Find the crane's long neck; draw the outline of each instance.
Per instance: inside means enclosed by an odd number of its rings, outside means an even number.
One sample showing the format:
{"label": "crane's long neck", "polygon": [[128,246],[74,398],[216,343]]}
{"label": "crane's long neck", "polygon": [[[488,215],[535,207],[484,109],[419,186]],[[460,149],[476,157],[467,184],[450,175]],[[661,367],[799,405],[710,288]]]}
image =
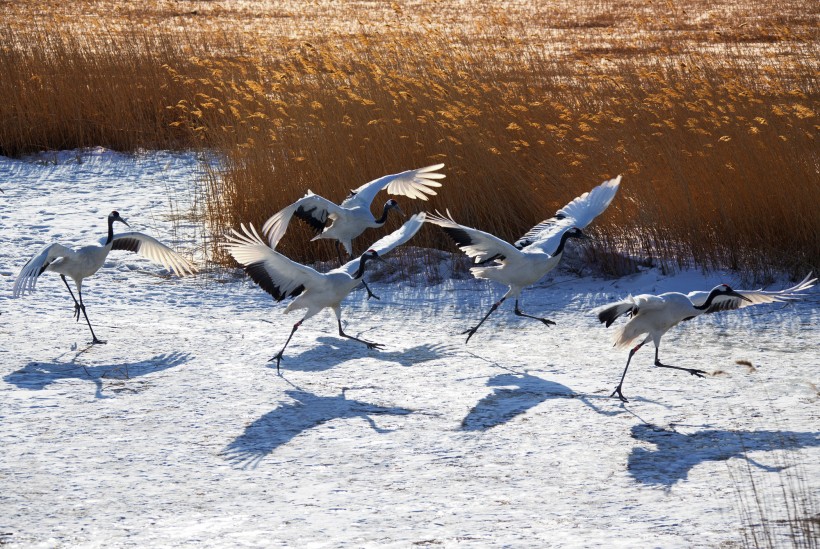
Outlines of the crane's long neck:
{"label": "crane's long neck", "polygon": [[705,311],[711,306],[714,299],[716,297],[721,293],[718,289],[713,289],[707,297],[706,301],[701,305],[697,306],[693,304],[693,308],[700,311]]}
{"label": "crane's long neck", "polygon": [[113,227],[114,219],[113,217],[109,216],[108,219],[108,234],[107,239],[105,243],[106,246],[112,243],[114,235]]}
{"label": "crane's long neck", "polygon": [[554,253],[551,253],[552,257],[556,257],[562,254],[566,243],[570,237],[569,231],[565,231],[562,235],[557,248]]}
{"label": "crane's long neck", "polygon": [[359,266],[353,275],[353,279],[356,280],[360,279],[363,275],[365,270],[365,266],[367,262],[371,259],[369,256],[365,255],[361,257]]}
{"label": "crane's long neck", "polygon": [[385,203],[383,210],[383,212],[381,216],[375,220],[375,223],[379,225],[380,226],[384,224],[386,222],[388,214],[390,207],[386,204]]}

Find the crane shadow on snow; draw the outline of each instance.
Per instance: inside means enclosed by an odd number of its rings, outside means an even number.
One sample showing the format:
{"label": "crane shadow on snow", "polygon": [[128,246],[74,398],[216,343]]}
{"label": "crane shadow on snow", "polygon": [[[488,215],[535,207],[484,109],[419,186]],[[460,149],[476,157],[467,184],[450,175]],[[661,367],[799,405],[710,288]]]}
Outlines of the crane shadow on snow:
{"label": "crane shadow on snow", "polygon": [[635,446],[628,457],[628,473],[642,484],[661,486],[669,488],[679,481],[687,479],[689,472],[696,466],[707,461],[723,461],[733,458],[740,458],[765,471],[777,472],[785,468],[764,465],[750,458],[748,454],[757,451],[790,450],[820,446],[820,432],[712,430],[703,430],[688,435],[673,430],[645,424],[638,424],[632,427],[632,437],[637,440],[654,444],[655,450]]}
{"label": "crane shadow on snow", "polygon": [[243,469],[256,468],[262,459],[279,447],[287,443],[302,432],[332,420],[361,418],[365,420],[376,433],[386,433],[392,430],[379,428],[371,416],[380,415],[408,415],[414,412],[408,409],[395,407],[385,407],[346,398],[344,388],[338,396],[320,396],[298,389],[284,392],[294,401],[281,405],[265,414],[247,426],[244,432],[231,442],[221,453],[232,464]]}
{"label": "crane shadow on snow", "polygon": [[192,359],[189,353],[176,352],[157,355],[146,360],[113,364],[91,365],[83,365],[77,360],[83,351],[79,351],[70,362],[31,362],[22,368],[7,375],[3,378],[6,382],[21,388],[36,390],[41,390],[51,384],[61,380],[68,379],[91,380],[96,386],[96,398],[103,398],[103,381],[114,379],[120,380],[125,378],[132,379],[182,365]]}
{"label": "crane shadow on snow", "polygon": [[462,421],[461,429],[465,431],[476,431],[485,430],[507,422],[549,399],[563,398],[570,399],[577,399],[599,414],[611,416],[622,414],[624,410],[620,409],[609,411],[601,409],[592,403],[593,398],[610,402],[610,398],[597,395],[584,395],[576,393],[564,385],[527,374],[507,373],[494,376],[487,381],[487,385],[495,388],[492,393],[479,401]]}
{"label": "crane shadow on snow", "polygon": [[[290,355],[285,354],[282,363],[282,368],[291,371],[325,371],[348,361],[366,358],[371,358],[386,362],[393,362],[405,367],[439,358],[456,347],[443,344],[422,344],[402,350],[392,350],[388,349],[374,350],[368,349],[362,344],[341,338],[324,336],[316,338],[316,345],[298,354]],[[275,364],[271,362],[271,367],[275,368]]]}

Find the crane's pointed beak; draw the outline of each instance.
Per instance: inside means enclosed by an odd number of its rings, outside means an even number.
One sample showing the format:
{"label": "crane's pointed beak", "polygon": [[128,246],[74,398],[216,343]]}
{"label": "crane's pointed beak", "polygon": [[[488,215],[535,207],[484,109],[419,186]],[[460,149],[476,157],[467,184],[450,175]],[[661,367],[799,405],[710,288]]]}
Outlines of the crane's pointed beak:
{"label": "crane's pointed beak", "polygon": [[121,222],[130,228],[130,225],[124,219],[120,217],[120,218],[116,219]]}
{"label": "crane's pointed beak", "polygon": [[404,218],[408,217],[405,214],[398,204],[395,207],[396,211]]}
{"label": "crane's pointed beak", "polygon": [[743,295],[735,291],[732,291],[727,294],[736,297],[737,297],[748,302],[751,302],[751,300]]}

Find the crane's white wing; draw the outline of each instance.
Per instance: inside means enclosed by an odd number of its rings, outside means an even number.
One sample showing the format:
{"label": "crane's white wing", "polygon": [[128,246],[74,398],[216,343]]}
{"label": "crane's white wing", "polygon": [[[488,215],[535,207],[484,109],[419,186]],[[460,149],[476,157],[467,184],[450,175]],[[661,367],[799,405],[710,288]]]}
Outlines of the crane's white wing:
{"label": "crane's white wing", "polygon": [[446,178],[446,175],[435,172],[444,167],[444,164],[437,164],[422,168],[384,176],[365,184],[354,190],[341,204],[346,207],[361,206],[369,209],[372,202],[376,196],[381,190],[386,188],[389,194],[404,196],[414,199],[427,200],[427,195],[437,195],[430,187],[441,187],[440,183],[434,180]]}
{"label": "crane's white wing", "polygon": [[582,229],[587,226],[610,205],[616,194],[621,180],[621,175],[615,178],[604,182],[591,190],[574,199],[562,208],[558,210],[554,216],[536,225],[515,243],[515,247],[519,249],[529,246],[537,247],[541,251],[551,254],[557,249],[562,235],[568,228],[575,227]]}
{"label": "crane's white wing", "polygon": [[30,293],[35,291],[38,278],[52,262],[61,257],[68,257],[74,255],[74,251],[58,243],[54,243],[46,247],[38,254],[28,261],[22,269],[15,282],[13,288],[13,297],[18,297],[25,294],[26,290]]}
{"label": "crane's white wing", "polygon": [[[787,302],[801,299],[800,293],[812,288],[818,279],[813,277],[811,272],[803,281],[792,287],[777,291],[751,290],[737,290],[738,294],[743,295],[748,301],[729,295],[722,295],[715,298],[710,306],[704,313],[713,313],[721,311],[734,310],[754,305],[777,302]],[[700,306],[705,303],[710,291],[695,291],[686,295],[695,306]]]}
{"label": "crane's white wing", "polygon": [[229,242],[227,250],[244,268],[247,274],[265,291],[279,301],[287,297],[294,297],[302,293],[307,285],[319,283],[324,275],[307,266],[295,262],[269,247],[251,224],[247,229],[243,223],[242,228],[243,233],[233,230],[233,234],[226,237]]}
{"label": "crane's white wing", "polygon": [[[398,229],[391,233],[383,237],[371,245],[367,251],[375,251],[380,257],[388,253],[395,248],[405,243],[413,237],[422,226],[425,220],[426,214],[422,212],[414,215]],[[359,268],[361,257],[357,257],[336,270],[346,272],[352,276]]]}
{"label": "crane's white wing", "polygon": [[[177,275],[194,274],[197,270],[195,266],[182,256],[177,253],[151,236],[137,232],[128,232],[115,235],[112,244],[112,250],[124,250],[134,252],[161,265],[165,268],[171,270]],[[106,237],[100,240],[101,244],[105,244]]]}
{"label": "crane's white wing", "polygon": [[489,233],[458,224],[453,219],[448,209],[446,218],[437,211],[435,215],[430,214],[426,221],[440,226],[456,244],[456,245],[477,263],[496,259],[500,260],[522,254],[519,250],[507,242]]}
{"label": "crane's white wing", "polygon": [[654,309],[660,309],[664,307],[666,302],[662,297],[649,294],[643,294],[636,296],[629,296],[624,300],[599,307],[591,312],[596,315],[601,323],[605,323],[607,328],[619,317],[628,313],[632,315],[636,314],[639,309],[649,310]]}
{"label": "crane's white wing", "polygon": [[320,196],[308,191],[305,196],[272,216],[263,225],[262,230],[267,236],[271,248],[275,248],[285,233],[290,220],[294,215],[306,222],[319,234],[324,230],[327,220],[344,212],[344,208]]}

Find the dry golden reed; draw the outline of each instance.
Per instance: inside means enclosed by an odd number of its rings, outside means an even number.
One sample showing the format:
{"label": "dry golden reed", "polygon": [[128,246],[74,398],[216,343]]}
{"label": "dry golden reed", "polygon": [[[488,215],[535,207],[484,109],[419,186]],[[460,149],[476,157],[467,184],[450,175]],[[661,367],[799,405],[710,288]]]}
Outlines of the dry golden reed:
{"label": "dry golden reed", "polygon": [[[119,149],[204,147],[217,152],[223,161],[206,175],[208,220],[215,235],[242,222],[260,223],[309,189],[332,200],[341,201],[351,188],[388,173],[444,161],[448,178],[430,203],[400,199],[405,211],[449,208],[456,220],[512,240],[578,194],[622,172],[622,189],[612,206],[590,229],[598,239],[587,256],[616,272],[631,266],[622,253],[675,268],[693,262],[705,268],[734,268],[762,278],[783,271],[799,276],[820,266],[820,156],[817,145],[817,42],[806,3],[786,2],[773,10],[748,1],[724,3],[718,9],[705,1],[659,6],[627,3],[509,3],[506,10],[443,2],[430,9],[398,3],[365,14],[331,4],[156,2],[122,15],[103,31],[67,24],[57,29],[7,24],[0,56],[0,92],[0,153],[17,154],[37,149],[100,145]],[[296,220],[280,246],[284,252],[301,261],[328,260],[336,253],[328,242],[305,242],[310,232]],[[452,249],[435,227],[424,227],[415,245]],[[385,229],[366,232],[356,243],[361,248],[400,222],[393,219]],[[738,23],[726,28],[724,16]]]}

